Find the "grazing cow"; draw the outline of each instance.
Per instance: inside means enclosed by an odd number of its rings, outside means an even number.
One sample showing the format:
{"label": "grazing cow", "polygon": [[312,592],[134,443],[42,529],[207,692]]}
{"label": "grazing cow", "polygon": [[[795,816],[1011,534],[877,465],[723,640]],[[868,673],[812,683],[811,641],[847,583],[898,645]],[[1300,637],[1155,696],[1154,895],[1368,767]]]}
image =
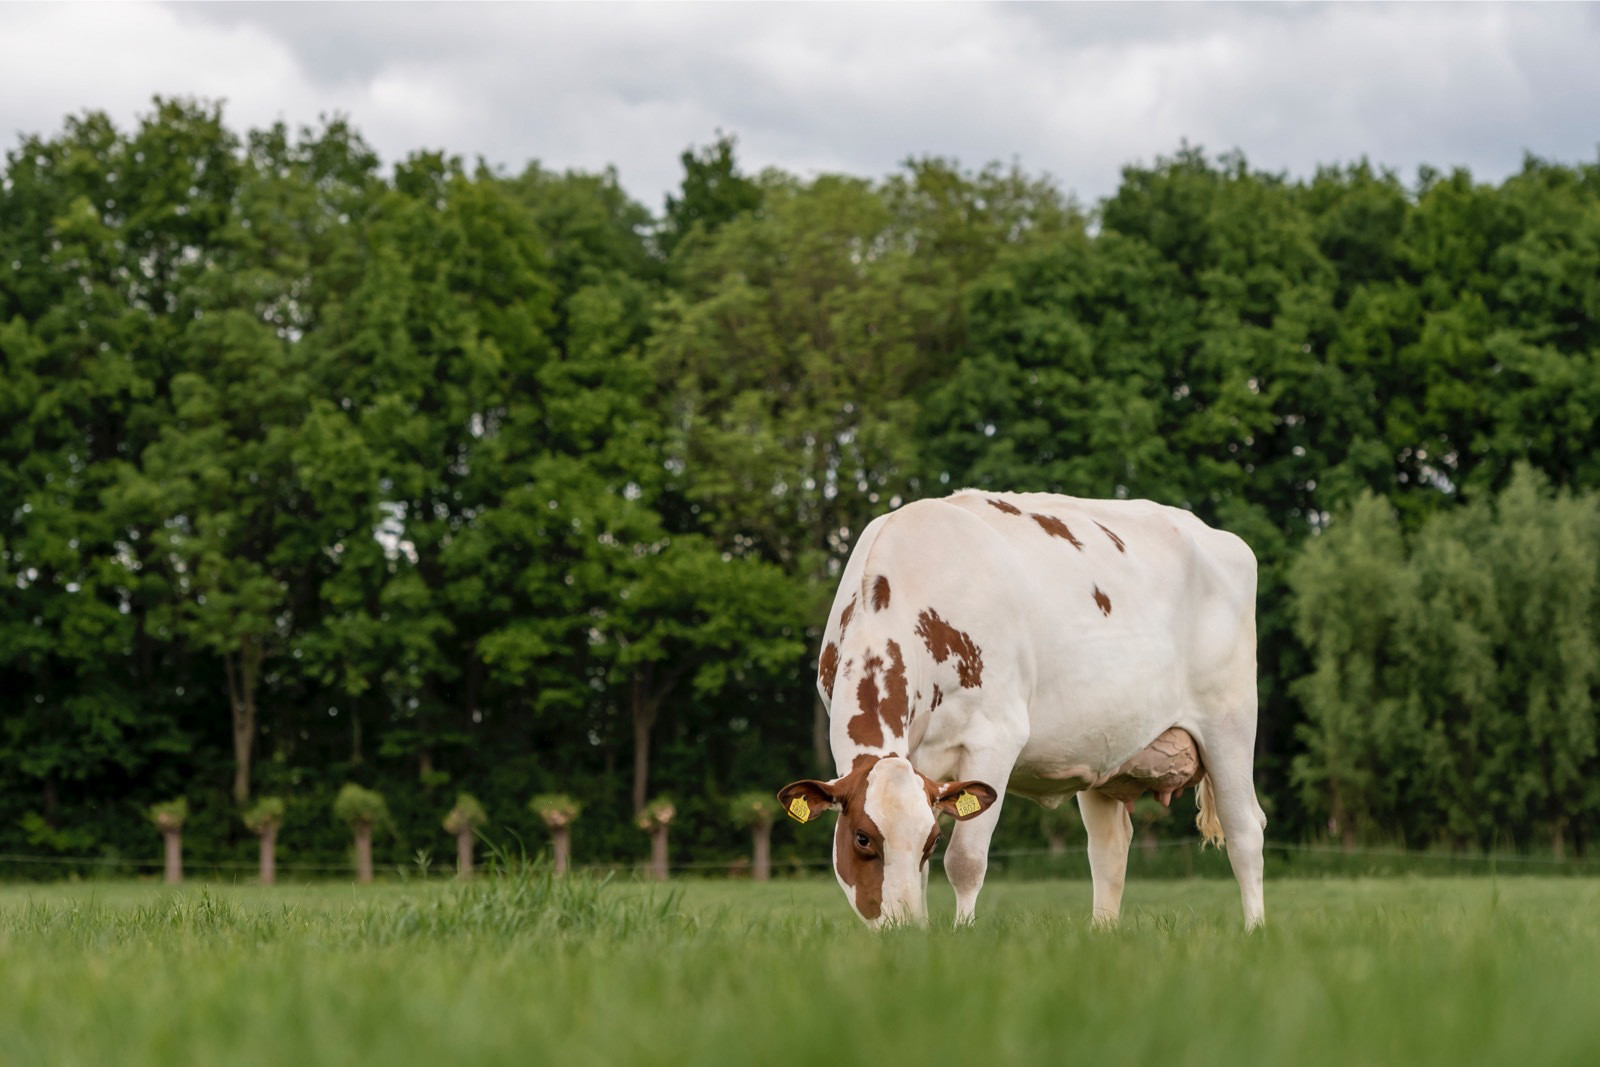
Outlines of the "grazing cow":
{"label": "grazing cow", "polygon": [[1089,840],[1095,919],[1113,923],[1120,912],[1134,800],[1148,790],[1165,802],[1189,786],[1198,786],[1199,826],[1206,840],[1225,845],[1240,888],[1246,926],[1263,922],[1262,859],[1265,819],[1251,782],[1257,711],[1255,625],[1256,563],[1245,543],[1181,510],[1152,503],[964,490],[946,498],[914,502],[869,524],[852,553],[835,596],[819,657],[819,689],[830,711],[830,738],[839,777],[795,782],[777,794],[783,807],[802,823],[836,809],[833,861],[837,878],[856,913],[872,927],[891,921],[925,922],[928,863],[939,837],[936,811],[957,819],[944,867],[956,894],[958,924],[972,921],[1003,796],[993,785],[1051,808],[1076,793]]}

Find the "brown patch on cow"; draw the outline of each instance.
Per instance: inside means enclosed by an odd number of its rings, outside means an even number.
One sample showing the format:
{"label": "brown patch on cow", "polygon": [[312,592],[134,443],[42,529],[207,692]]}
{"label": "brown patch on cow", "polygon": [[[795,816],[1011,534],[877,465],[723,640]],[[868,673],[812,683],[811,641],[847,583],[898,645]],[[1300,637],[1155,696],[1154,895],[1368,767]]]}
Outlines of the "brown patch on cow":
{"label": "brown patch on cow", "polygon": [[880,575],[873,581],[871,600],[874,611],[882,611],[889,606],[891,593],[889,580],[885,577]]}
{"label": "brown patch on cow", "polygon": [[[840,880],[852,891],[857,909],[865,919],[874,920],[881,914],[883,869],[881,831],[864,810],[868,774],[880,757],[863,753],[855,758],[851,772],[836,783],[835,793],[841,808],[835,831],[834,864]],[[858,847],[855,839],[858,831],[867,834],[871,847],[865,852]]]}
{"label": "brown patch on cow", "polygon": [[841,643],[845,633],[852,619],[856,604],[856,599],[854,595],[841,611],[839,622],[839,634]]}
{"label": "brown patch on cow", "polygon": [[[881,721],[875,713],[862,710],[850,718],[847,724],[847,733],[850,739],[857,744],[866,747],[882,747],[884,741]],[[871,674],[864,674],[858,691],[876,688],[875,680]]]}
{"label": "brown patch on cow", "polygon": [[837,675],[838,661],[838,647],[832,642],[828,642],[825,647],[819,659],[819,678],[825,692],[831,696]]}
{"label": "brown patch on cow", "polygon": [[923,640],[928,650],[937,663],[943,663],[953,655],[957,660],[956,665],[961,688],[976,688],[981,686],[983,666],[981,651],[966,632],[954,628],[930,608],[920,613],[915,631]]}
{"label": "brown patch on cow", "polygon": [[938,684],[932,687],[932,696],[929,708],[930,714],[939,707],[942,702],[943,694]]}
{"label": "brown patch on cow", "polygon": [[1115,533],[1097,521],[1094,525],[1097,525],[1115,545],[1119,552],[1126,553],[1125,542]]}
{"label": "brown patch on cow", "polygon": [[1065,522],[1056,517],[1034,513],[1029,516],[1050,536],[1065,539],[1081,552],[1084,546],[1075,536]]}
{"label": "brown patch on cow", "polygon": [[1103,615],[1110,616],[1112,609],[1112,605],[1109,597],[1098,588],[1097,584],[1093,591],[1093,598]]}
{"label": "brown patch on cow", "polygon": [[1021,515],[1022,513],[1017,507],[1005,501],[993,498],[988,498],[986,502],[991,506],[1004,513],[1012,515]]}
{"label": "brown patch on cow", "polygon": [[[857,688],[858,713],[847,722],[847,734],[855,743],[868,747],[882,747],[884,743],[884,726],[895,737],[903,736],[910,712],[905,666],[901,648],[895,641],[889,639],[886,643],[887,666],[880,657],[870,656],[863,661],[862,676]],[[879,677],[881,673],[882,691],[880,695]]]}
{"label": "brown patch on cow", "polygon": [[1154,792],[1166,803],[1176,794],[1200,781],[1205,772],[1192,736],[1182,728],[1172,727],[1165,731],[1146,747],[1121,765],[1113,775],[1096,786],[1096,790],[1126,804],[1132,804],[1144,792]]}

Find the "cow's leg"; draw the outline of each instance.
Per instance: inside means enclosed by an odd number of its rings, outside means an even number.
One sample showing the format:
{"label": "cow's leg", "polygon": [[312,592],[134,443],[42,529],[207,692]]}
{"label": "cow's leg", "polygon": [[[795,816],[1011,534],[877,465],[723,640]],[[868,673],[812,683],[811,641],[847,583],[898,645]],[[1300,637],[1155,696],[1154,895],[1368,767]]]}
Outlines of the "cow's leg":
{"label": "cow's leg", "polygon": [[1088,835],[1088,851],[1093,887],[1093,919],[1099,925],[1114,925],[1119,919],[1132,831],[1131,818],[1123,802],[1093,790],[1079,792],[1077,796],[1080,812]]}
{"label": "cow's leg", "polygon": [[1245,924],[1247,929],[1258,927],[1265,920],[1263,887],[1265,814],[1258,802],[1253,783],[1253,735],[1252,731],[1211,737],[1201,750],[1209,781],[1201,785],[1201,802],[1214,802],[1230,862],[1240,889]]}
{"label": "cow's leg", "polygon": [[[980,815],[956,823],[944,859],[945,872],[956,894],[956,926],[966,925],[974,922],[976,901],[986,876],[988,850],[1005,798],[1003,786],[996,787],[999,795],[993,804]],[[995,783],[1005,783],[1009,778],[1012,760],[978,764],[963,763],[960,778]]]}

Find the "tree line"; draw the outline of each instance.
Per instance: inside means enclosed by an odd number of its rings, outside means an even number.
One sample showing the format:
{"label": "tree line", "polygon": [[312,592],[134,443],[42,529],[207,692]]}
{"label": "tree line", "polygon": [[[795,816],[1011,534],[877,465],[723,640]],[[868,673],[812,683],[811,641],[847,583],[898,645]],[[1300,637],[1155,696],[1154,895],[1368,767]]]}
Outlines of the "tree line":
{"label": "tree line", "polygon": [[[634,856],[648,798],[672,798],[676,855],[711,860],[746,851],[729,798],[830,768],[813,676],[822,615],[854,537],[876,513],[967,485],[1170,502],[1244,536],[1260,557],[1261,784],[1277,836],[1584,849],[1598,830],[1596,492],[1600,485],[1600,167],[1532,159],[1500,184],[1426,168],[1411,181],[1363,162],[1293,179],[1192,148],[1124,172],[1116,193],[1089,207],[1024,169],[915,158],[886,178],[742,171],[731,138],[683,153],[684,178],[659,217],[627,197],[614,172],[505,171],[421,151],[387,169],[347,121],[233,133],[215,104],[161,99],[129,130],[91,112],[8,150],[0,189],[0,854],[146,857],[151,804],[187,795],[186,850],[198,858],[246,858],[256,842],[238,817],[262,796],[285,797],[284,833],[308,859],[342,856],[349,837],[325,815],[346,783],[382,791],[394,831],[376,845],[392,861],[446,843],[440,800],[469,789],[509,835],[544,840],[529,794],[569,793],[585,812],[576,851],[594,860]],[[1039,840],[1038,825],[1013,815],[1000,844]],[[781,826],[774,849],[816,851],[817,842]]]}

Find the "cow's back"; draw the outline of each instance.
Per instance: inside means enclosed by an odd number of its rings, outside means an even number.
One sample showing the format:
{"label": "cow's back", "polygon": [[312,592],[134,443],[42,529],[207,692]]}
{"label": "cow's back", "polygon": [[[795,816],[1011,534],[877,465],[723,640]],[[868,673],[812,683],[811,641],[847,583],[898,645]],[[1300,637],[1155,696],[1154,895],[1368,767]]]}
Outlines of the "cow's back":
{"label": "cow's back", "polygon": [[[1202,735],[1204,693],[1253,681],[1255,564],[1248,547],[1231,535],[1211,529],[1187,512],[1144,501],[1095,501],[1049,494],[988,493],[966,490],[947,498],[915,502],[871,523],[846,566],[824,638],[821,673],[825,698],[836,692],[834,674],[850,672],[892,639],[907,655],[908,735],[918,766],[936,775],[966,746],[1015,740],[1022,752],[1014,782],[1063,781],[1082,768],[1093,773],[1114,768],[1170,725],[1183,725]],[[835,753],[851,749],[836,713]]]}

